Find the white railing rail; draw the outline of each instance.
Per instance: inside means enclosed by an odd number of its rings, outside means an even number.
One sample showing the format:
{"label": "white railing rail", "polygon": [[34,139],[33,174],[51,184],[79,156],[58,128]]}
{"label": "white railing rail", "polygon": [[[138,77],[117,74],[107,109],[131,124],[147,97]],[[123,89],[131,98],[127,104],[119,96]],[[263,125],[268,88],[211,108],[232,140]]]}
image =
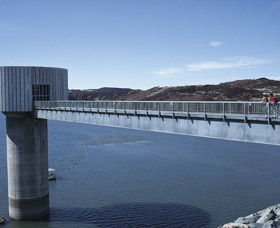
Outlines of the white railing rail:
{"label": "white railing rail", "polygon": [[251,115],[263,115],[267,117],[278,117],[278,104],[273,104],[257,102],[234,102],[236,101],[231,102],[225,101],[226,102],[218,101],[36,101],[34,105],[36,109],[46,109],[69,108],[72,110],[79,109],[117,110],[132,111],[148,111],[171,112],[176,113],[180,112],[185,113],[204,113],[205,115],[210,114],[232,115],[242,115],[246,116]]}

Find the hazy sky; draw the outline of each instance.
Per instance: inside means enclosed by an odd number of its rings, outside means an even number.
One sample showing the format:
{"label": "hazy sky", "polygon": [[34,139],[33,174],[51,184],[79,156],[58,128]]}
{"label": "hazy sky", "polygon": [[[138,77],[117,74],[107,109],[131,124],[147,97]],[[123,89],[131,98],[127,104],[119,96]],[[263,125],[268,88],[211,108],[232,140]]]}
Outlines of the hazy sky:
{"label": "hazy sky", "polygon": [[26,65],[63,67],[69,69],[69,88],[97,88],[106,86],[138,88],[145,89],[156,86],[183,85],[213,83],[245,78],[266,77],[280,79],[280,0],[0,0],[0,65]]}

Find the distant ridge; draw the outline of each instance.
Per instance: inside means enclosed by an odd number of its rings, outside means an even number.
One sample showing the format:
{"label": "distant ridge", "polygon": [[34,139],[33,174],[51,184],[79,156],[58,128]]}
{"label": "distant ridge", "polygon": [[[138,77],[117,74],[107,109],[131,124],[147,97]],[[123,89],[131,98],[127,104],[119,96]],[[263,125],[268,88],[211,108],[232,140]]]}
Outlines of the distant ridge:
{"label": "distant ridge", "polygon": [[146,90],[137,90],[126,88],[114,88],[106,87],[98,89],[78,90],[73,89],[69,91],[69,99],[72,100],[157,100],[161,101],[168,100],[175,100],[179,101],[188,100],[204,100],[209,101],[230,100],[234,101],[239,100],[259,100],[262,96],[263,92],[272,92],[280,95],[280,81],[268,79],[263,77],[256,79],[247,79],[221,83],[217,85],[192,85],[188,86],[166,87],[156,87]]}

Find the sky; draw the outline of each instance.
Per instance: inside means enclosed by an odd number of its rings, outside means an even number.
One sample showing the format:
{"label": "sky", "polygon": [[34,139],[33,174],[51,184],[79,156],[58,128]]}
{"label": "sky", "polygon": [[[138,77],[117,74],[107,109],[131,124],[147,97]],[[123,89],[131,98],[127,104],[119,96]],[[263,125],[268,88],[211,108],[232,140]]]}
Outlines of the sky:
{"label": "sky", "polygon": [[93,89],[103,87],[116,87],[140,89],[146,89],[157,86],[176,86],[202,84],[213,84],[240,79],[265,77],[280,80],[280,0],[46,0],[0,0],[0,66],[46,66],[67,68],[69,76],[69,89]]}

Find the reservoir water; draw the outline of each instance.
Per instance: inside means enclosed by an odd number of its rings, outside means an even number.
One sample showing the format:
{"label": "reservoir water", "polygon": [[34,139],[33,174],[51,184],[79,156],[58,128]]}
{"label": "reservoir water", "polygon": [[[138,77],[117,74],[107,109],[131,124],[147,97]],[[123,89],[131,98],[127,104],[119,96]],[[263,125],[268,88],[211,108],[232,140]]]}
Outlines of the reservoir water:
{"label": "reservoir water", "polygon": [[[24,228],[31,228],[35,227],[46,228],[80,227],[107,228],[211,228],[279,202],[280,194],[280,147],[274,146],[212,139],[106,127],[53,121],[49,121],[49,167],[56,169],[58,178],[56,182],[49,182],[51,209],[49,218],[41,221],[20,222],[11,220],[3,227]],[[0,216],[8,217],[6,164],[5,119],[1,113],[0,118]]]}

